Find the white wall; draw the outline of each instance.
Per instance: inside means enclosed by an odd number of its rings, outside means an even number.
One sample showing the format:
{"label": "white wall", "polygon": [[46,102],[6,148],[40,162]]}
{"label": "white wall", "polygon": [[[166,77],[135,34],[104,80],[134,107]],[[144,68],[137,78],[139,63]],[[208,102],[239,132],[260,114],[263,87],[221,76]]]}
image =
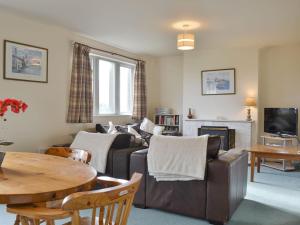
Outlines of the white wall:
{"label": "white wall", "polygon": [[[21,99],[29,105],[28,111],[21,115],[17,115],[7,114],[8,121],[4,125],[0,123],[0,136],[16,143],[7,149],[20,151],[34,151],[55,144],[67,142],[71,140],[70,134],[82,128],[93,126],[92,124],[83,125],[77,124],[78,125],[66,124],[66,119],[71,71],[72,41],[79,41],[95,47],[114,51],[134,57],[138,57],[130,53],[103,44],[67,30],[53,25],[39,22],[31,18],[20,17],[15,14],[9,13],[0,8],[0,25],[1,29],[0,36],[0,71],[3,71],[3,39],[44,47],[49,49],[49,67],[48,71],[49,77],[49,83],[45,84],[41,83],[26,82],[5,80],[0,75],[0,99],[10,97]],[[146,57],[146,72],[148,85],[147,90],[149,96],[149,111],[154,111],[150,108],[155,105],[157,88],[155,84],[156,68],[156,60],[150,57]],[[116,123],[125,123],[130,121],[130,117],[97,117],[93,122],[107,123],[110,119]]]}
{"label": "white wall", "polygon": [[259,135],[263,134],[263,109],[266,107],[296,107],[300,109],[300,44],[295,44],[293,45],[281,46],[265,48],[260,51],[260,58],[259,63],[260,71],[259,94],[260,98],[259,111],[259,125]]}
{"label": "white wall", "polygon": [[159,72],[159,105],[162,107],[168,107],[172,109],[174,113],[182,114],[182,104],[183,96],[182,98],[183,86],[183,55],[177,55],[175,56],[167,56],[159,58],[158,68]]}
{"label": "white wall", "polygon": [[[184,115],[187,115],[188,108],[192,108],[195,118],[202,119],[214,119],[221,118],[233,120],[245,120],[246,116],[245,106],[243,106],[245,97],[248,96],[257,97],[258,87],[258,49],[234,49],[190,51],[185,53],[184,57],[183,82],[183,109]],[[236,68],[236,94],[232,95],[224,95],[202,96],[201,93],[201,70],[223,69],[226,68]],[[253,119],[257,120],[256,110],[253,110]]]}

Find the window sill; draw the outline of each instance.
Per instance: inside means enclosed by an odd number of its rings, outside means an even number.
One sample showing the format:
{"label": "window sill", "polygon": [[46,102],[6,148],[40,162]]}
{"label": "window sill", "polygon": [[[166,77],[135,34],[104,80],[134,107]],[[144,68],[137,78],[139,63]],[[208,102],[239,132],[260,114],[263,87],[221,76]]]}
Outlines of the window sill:
{"label": "window sill", "polygon": [[127,115],[123,114],[125,115],[120,114],[122,115],[110,114],[105,114],[101,115],[95,115],[92,117],[97,118],[103,117],[101,118],[106,117],[130,117],[133,115]]}

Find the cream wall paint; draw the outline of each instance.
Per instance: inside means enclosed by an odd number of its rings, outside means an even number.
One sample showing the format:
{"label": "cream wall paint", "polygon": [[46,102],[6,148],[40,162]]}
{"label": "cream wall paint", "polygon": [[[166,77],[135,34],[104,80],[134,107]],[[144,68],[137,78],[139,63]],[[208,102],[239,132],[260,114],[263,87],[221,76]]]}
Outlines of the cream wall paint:
{"label": "cream wall paint", "polygon": [[258,135],[263,135],[263,122],[264,120],[263,111],[265,107],[296,107],[300,109],[300,65],[299,61],[300,57],[300,43],[298,44],[265,48],[260,51],[259,64],[260,77],[259,88],[259,94],[260,98],[259,107],[259,131]]}
{"label": "cream wall paint", "polygon": [[174,113],[182,114],[182,107],[183,77],[183,55],[176,55],[174,56],[167,56],[159,58],[158,68],[159,72],[159,90],[160,98],[159,105],[162,107],[168,107],[172,109]]}
{"label": "cream wall paint", "polygon": [[[125,54],[133,57],[137,56],[125,51],[102,44],[91,39],[50,24],[42,23],[38,22],[31,18],[21,17],[15,14],[6,12],[5,10],[0,9],[0,69],[1,73],[0,80],[0,98],[13,97],[24,100],[29,106],[28,111],[22,115],[17,115],[7,114],[8,121],[4,124],[0,124],[0,136],[16,143],[8,148],[19,151],[36,151],[47,147],[54,144],[69,142],[71,138],[70,134],[84,128],[94,126],[91,124],[66,124],[66,119],[71,69],[72,41],[78,41],[88,44],[92,46]],[[5,80],[2,78],[3,64],[3,40],[5,39],[30,44],[47,48],[49,49],[49,84]],[[149,105],[149,112],[154,110],[150,109],[156,104],[157,93],[156,80],[156,61],[153,57],[143,56],[146,61],[146,70],[148,86],[147,90],[149,97],[148,101]],[[105,123],[111,120],[115,123],[126,123],[130,121],[130,117],[99,117],[95,118],[94,123],[98,122]]]}
{"label": "cream wall paint", "polygon": [[[252,48],[244,48],[240,49],[228,49],[218,50],[194,51],[186,52],[184,56],[183,81],[183,114],[187,116],[188,108],[192,108],[195,118],[202,119],[215,119],[220,118],[232,120],[245,120],[246,116],[245,106],[243,106],[245,97],[250,96],[257,97],[258,89],[258,49]],[[201,96],[201,70],[221,69],[225,68],[236,68],[236,94],[232,95]],[[252,118],[257,121],[257,115],[256,110],[253,110]]]}
{"label": "cream wall paint", "polygon": [[145,57],[143,58],[147,61],[146,68],[147,72],[146,76],[147,88],[147,104],[148,108],[147,109],[148,113],[148,117],[151,119],[154,117],[155,109],[159,104],[160,92],[159,86],[160,80],[158,69],[158,62],[157,58],[153,57]]}

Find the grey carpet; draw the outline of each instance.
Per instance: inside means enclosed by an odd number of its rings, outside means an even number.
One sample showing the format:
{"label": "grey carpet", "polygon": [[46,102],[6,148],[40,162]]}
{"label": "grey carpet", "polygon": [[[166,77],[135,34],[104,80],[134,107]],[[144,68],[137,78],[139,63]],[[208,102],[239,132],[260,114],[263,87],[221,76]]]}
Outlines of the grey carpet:
{"label": "grey carpet", "polygon": [[[261,173],[255,175],[255,183],[248,183],[248,189],[246,198],[234,214],[228,225],[300,225],[300,171],[286,173],[262,167]],[[127,225],[208,225],[209,223],[205,221],[151,209],[141,209],[133,208]],[[14,216],[5,212],[5,206],[0,205],[0,225],[13,225]],[[61,222],[56,223],[61,225]]]}

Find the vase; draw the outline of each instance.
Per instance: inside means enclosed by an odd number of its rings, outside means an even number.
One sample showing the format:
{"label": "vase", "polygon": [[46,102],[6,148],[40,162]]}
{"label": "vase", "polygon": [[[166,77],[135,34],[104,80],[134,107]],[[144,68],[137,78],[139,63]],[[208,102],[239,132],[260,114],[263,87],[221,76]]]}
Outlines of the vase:
{"label": "vase", "polygon": [[188,116],[187,114],[188,119],[192,119],[193,117],[192,111],[190,107],[189,109]]}
{"label": "vase", "polygon": [[0,116],[0,150],[3,150],[2,147],[9,146],[13,144],[13,142],[7,141],[5,135],[6,130],[5,125],[6,120],[5,118],[1,118]]}

